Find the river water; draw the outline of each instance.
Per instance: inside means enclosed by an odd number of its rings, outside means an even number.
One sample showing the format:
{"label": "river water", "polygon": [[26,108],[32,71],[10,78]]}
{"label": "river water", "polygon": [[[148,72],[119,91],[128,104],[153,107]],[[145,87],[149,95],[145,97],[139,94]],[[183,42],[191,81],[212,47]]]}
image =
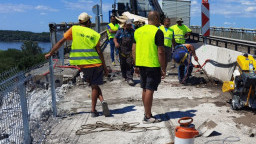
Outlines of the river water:
{"label": "river water", "polygon": [[[23,42],[4,42],[0,41],[0,50],[6,50],[10,48],[14,49],[18,49],[21,50],[21,45],[22,47]],[[43,50],[43,52],[49,52],[51,48],[51,43],[49,42],[38,42],[39,48],[40,46]]]}

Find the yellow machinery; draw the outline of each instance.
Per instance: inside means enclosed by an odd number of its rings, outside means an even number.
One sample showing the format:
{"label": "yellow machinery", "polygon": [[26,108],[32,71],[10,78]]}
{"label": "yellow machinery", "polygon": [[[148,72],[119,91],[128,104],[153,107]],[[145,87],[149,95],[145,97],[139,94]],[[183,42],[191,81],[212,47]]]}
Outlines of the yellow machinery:
{"label": "yellow machinery", "polygon": [[235,110],[241,109],[243,107],[248,106],[252,108],[256,108],[255,94],[256,78],[256,62],[253,56],[247,55],[249,54],[245,54],[237,57],[237,66],[233,74],[233,78],[231,79],[234,81],[225,81],[223,84],[222,91],[225,92],[231,92],[232,96],[231,107]]}

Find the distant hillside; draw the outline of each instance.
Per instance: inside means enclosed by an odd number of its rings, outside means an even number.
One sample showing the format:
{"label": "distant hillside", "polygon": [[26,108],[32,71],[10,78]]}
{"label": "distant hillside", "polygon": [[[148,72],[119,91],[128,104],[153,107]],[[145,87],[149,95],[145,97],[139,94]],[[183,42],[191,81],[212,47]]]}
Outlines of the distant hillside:
{"label": "distant hillside", "polygon": [[36,33],[24,31],[18,31],[4,30],[0,30],[0,41],[23,41],[27,40],[36,41],[46,42],[50,42],[50,36],[49,32]]}

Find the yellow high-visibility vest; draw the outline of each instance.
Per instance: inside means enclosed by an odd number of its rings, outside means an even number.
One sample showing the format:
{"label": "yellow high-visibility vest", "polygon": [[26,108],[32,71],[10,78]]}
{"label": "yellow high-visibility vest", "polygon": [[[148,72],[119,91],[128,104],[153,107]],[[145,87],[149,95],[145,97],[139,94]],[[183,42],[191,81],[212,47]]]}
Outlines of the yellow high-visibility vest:
{"label": "yellow high-visibility vest", "polygon": [[[118,24],[112,25],[114,24],[110,23],[107,25],[109,26],[111,30],[116,31],[119,29],[119,25]],[[108,27],[107,29],[108,39],[114,38],[115,36],[115,34],[114,33],[110,33]]]}
{"label": "yellow high-visibility vest", "polygon": [[100,38],[100,34],[93,30],[89,28],[80,26],[73,26],[72,29],[72,39],[73,39],[71,48],[70,57],[70,64],[73,65],[80,65],[97,64],[102,63],[97,52],[95,48]]}
{"label": "yellow high-visibility vest", "polygon": [[164,44],[166,47],[170,47],[171,49],[172,45],[172,41],[174,32],[173,31],[170,27],[169,29],[168,27],[167,32],[164,26],[162,26],[164,25],[160,26],[160,31],[161,29],[164,34]]}
{"label": "yellow high-visibility vest", "polygon": [[153,67],[160,67],[160,63],[158,57],[158,49],[156,44],[155,43],[155,36],[158,30],[159,30],[156,26],[152,25],[146,25],[142,27],[141,27],[135,31],[134,37],[136,42],[136,53],[135,64],[136,66]]}
{"label": "yellow high-visibility vest", "polygon": [[179,26],[177,23],[175,26],[174,24],[171,28],[174,32],[174,36],[176,43],[183,44],[185,43],[185,34],[189,32],[191,32],[191,28],[190,30],[186,25]]}

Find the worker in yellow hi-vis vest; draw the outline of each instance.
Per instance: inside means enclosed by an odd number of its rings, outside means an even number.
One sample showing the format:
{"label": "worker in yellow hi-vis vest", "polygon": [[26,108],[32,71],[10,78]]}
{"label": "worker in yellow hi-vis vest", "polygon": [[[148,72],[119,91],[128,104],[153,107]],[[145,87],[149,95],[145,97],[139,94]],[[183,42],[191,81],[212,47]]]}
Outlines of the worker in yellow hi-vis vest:
{"label": "worker in yellow hi-vis vest", "polygon": [[87,14],[88,13],[82,12],[78,18],[80,26],[72,26],[68,31],[64,33],[64,37],[54,45],[52,49],[49,53],[45,55],[46,60],[51,56],[62,46],[64,42],[68,40],[72,40],[72,43],[70,55],[70,65],[77,65],[81,70],[84,74],[84,80],[89,83],[92,89],[92,93],[91,94],[92,98],[91,117],[95,117],[99,115],[95,108],[98,97],[101,102],[103,110],[103,114],[106,116],[110,116],[110,112],[108,106],[106,102],[103,98],[102,92],[99,86],[103,84],[103,71],[105,72],[105,76],[107,76],[108,72],[107,68],[105,64],[104,58],[100,48],[100,34],[93,30],[89,28],[91,26],[91,22],[90,18],[92,17]]}
{"label": "worker in yellow hi-vis vest", "polygon": [[163,25],[159,27],[162,31],[164,34],[164,39],[165,55],[165,68],[167,68],[168,61],[169,62],[170,62],[172,58],[172,46],[174,46],[175,47],[174,32],[170,27],[170,18],[165,18],[164,21],[164,25]]}
{"label": "worker in yellow hi-vis vest", "polygon": [[160,17],[159,13],[155,11],[151,11],[148,15],[148,25],[145,25],[137,29],[134,34],[134,39],[132,51],[135,65],[135,72],[140,75],[140,82],[142,90],[142,99],[144,106],[145,113],[143,123],[154,123],[162,121],[153,116],[151,112],[154,91],[157,91],[158,86],[161,81],[161,75],[163,79],[165,76],[165,57],[164,40],[164,36],[162,31],[158,27],[160,24]]}
{"label": "worker in yellow hi-vis vest", "polygon": [[115,16],[111,16],[111,24],[110,22],[107,26],[107,29],[108,37],[110,45],[110,54],[112,62],[112,65],[115,65],[115,60],[114,51],[116,51],[116,57],[117,61],[119,59],[118,56],[119,52],[118,54],[118,49],[115,48],[115,44],[113,40],[117,31],[118,31],[119,27],[119,25],[117,23]]}
{"label": "worker in yellow hi-vis vest", "polygon": [[189,36],[192,31],[191,32],[191,28],[190,30],[186,25],[182,24],[183,22],[182,18],[178,18],[177,22],[176,20],[177,24],[172,26],[171,29],[173,29],[174,33],[174,37],[177,44],[177,45],[184,44],[185,44],[186,39],[184,38],[188,36]]}

